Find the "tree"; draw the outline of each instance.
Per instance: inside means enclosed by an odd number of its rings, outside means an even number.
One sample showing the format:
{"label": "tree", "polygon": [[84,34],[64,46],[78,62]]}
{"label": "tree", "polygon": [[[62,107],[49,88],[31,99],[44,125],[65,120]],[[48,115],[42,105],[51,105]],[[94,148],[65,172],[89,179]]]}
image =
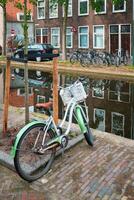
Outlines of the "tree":
{"label": "tree", "polygon": [[66,60],[66,34],[67,20],[68,10],[69,0],[50,0],[52,4],[52,6],[56,3],[57,3],[61,6],[63,7],[63,12],[64,14],[62,22],[62,59],[65,60]]}
{"label": "tree", "polygon": [[6,37],[7,33],[6,24],[6,6],[8,2],[8,0],[0,0],[0,7],[2,7],[3,11],[3,45],[1,46],[3,46],[2,50],[2,54],[5,55],[6,55]]}
{"label": "tree", "polygon": [[[28,68],[27,64],[28,50],[28,22],[27,22],[29,18],[29,16],[31,12],[31,11],[27,6],[28,0],[24,0],[24,3],[22,3],[18,0],[15,4],[16,4],[16,7],[24,12],[24,23],[22,25],[24,36],[24,56],[25,66],[24,71],[25,87],[25,123],[27,124],[29,121],[29,93],[28,76]],[[36,5],[36,0],[29,0],[29,3],[33,3],[31,4]]]}

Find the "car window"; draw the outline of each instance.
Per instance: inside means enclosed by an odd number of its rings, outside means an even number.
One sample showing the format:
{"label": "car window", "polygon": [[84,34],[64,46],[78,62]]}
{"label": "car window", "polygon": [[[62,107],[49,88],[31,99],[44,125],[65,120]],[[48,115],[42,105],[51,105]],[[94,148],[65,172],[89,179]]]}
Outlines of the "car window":
{"label": "car window", "polygon": [[50,44],[43,44],[44,49],[47,49],[45,48],[49,49],[49,48],[53,49],[53,46]]}
{"label": "car window", "polygon": [[34,45],[29,45],[28,48],[31,49],[38,49],[43,50],[43,49],[42,45],[36,44]]}

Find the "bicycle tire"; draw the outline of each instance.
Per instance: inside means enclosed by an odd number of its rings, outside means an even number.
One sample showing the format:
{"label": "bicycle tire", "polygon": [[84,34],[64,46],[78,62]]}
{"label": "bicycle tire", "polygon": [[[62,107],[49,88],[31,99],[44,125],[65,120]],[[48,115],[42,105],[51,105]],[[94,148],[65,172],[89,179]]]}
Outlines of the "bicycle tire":
{"label": "bicycle tire", "polygon": [[[26,130],[20,139],[20,140],[18,143],[16,153],[14,158],[14,162],[15,168],[18,173],[20,176],[20,177],[29,182],[35,181],[36,180],[48,172],[49,170],[50,169],[55,157],[56,149],[54,148],[50,150],[47,151],[43,154],[40,155],[38,152],[34,152],[32,149],[38,134],[40,130],[40,135],[37,141],[36,147],[39,148],[41,144],[44,133],[43,131],[44,125],[44,123],[40,123],[40,124],[33,125],[28,129]],[[45,140],[46,140],[46,142],[53,138],[55,135],[54,131],[51,129],[50,128],[47,132]],[[50,152],[50,156],[45,153],[49,152]]]}
{"label": "bicycle tire", "polygon": [[91,62],[89,58],[87,57],[85,57],[83,56],[80,61],[81,66],[85,67],[89,67],[91,64]]}
{"label": "bicycle tire", "polygon": [[88,144],[88,145],[93,146],[94,144],[94,137],[90,128],[89,127],[88,125],[87,128],[87,132],[85,133],[84,134],[86,140]]}
{"label": "bicycle tire", "polygon": [[70,58],[70,63],[73,64],[77,62],[78,62],[78,58],[77,55],[73,54]]}

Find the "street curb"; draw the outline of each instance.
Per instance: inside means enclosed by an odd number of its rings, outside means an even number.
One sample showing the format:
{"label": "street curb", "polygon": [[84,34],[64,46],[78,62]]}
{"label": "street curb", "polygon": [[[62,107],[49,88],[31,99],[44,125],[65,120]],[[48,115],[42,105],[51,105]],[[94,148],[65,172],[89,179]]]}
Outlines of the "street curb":
{"label": "street curb", "polygon": [[[13,160],[12,156],[8,154],[3,151],[0,150],[0,164],[14,171],[15,171],[14,163]],[[69,141],[68,145],[65,149],[66,152],[68,150],[83,140],[84,138],[83,134],[81,134],[76,137],[70,140]],[[56,157],[60,155],[61,153],[62,155],[62,149],[60,150],[56,153]]]}

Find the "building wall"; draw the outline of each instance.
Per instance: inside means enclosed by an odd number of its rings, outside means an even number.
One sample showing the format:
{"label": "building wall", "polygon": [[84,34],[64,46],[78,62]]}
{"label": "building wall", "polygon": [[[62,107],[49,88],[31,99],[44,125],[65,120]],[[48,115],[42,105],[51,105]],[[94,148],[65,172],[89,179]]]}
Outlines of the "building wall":
{"label": "building wall", "polygon": [[[6,6],[7,12],[7,39],[11,37],[12,35],[12,30],[14,31],[14,35],[21,35],[19,36],[23,37],[23,27],[22,29],[23,20],[21,21],[18,16],[20,15],[18,14],[23,14],[23,11],[19,10],[21,9],[16,8],[15,3],[9,1],[7,4],[7,8]],[[31,13],[32,19],[32,20],[28,22],[28,33],[30,41],[31,42],[35,41],[34,40],[34,31],[33,14],[33,5],[28,2],[27,5],[27,6]],[[19,2],[22,2],[23,5],[23,1],[22,0]]]}
{"label": "building wall", "polygon": [[[93,49],[93,25],[104,25],[105,27],[105,45],[104,50],[110,51],[108,50],[110,49],[109,42],[109,25],[112,24],[131,24],[132,22],[132,0],[126,1],[126,12],[114,13],[112,13],[112,5],[109,0],[107,0],[107,5],[106,10],[107,10],[106,14],[95,14],[95,11],[90,7],[89,11],[89,15],[85,16],[78,16],[78,0],[73,0],[73,16],[68,18],[67,26],[75,27],[77,31],[73,33],[73,49],[79,48],[78,47],[78,27],[81,26],[89,26],[89,47]],[[62,9],[63,8],[59,7],[58,18],[56,19],[50,19],[49,17],[49,13],[48,0],[46,0],[46,12],[45,19],[37,19],[37,8],[34,9],[35,24],[35,28],[48,28],[48,38],[49,42],[51,42],[51,38],[50,31],[52,27],[60,27],[61,32],[60,33],[60,37],[62,34]],[[68,51],[72,51],[72,49],[68,49]]]}
{"label": "building wall", "polygon": [[[25,105],[25,96],[18,96],[17,93],[17,89],[10,89],[10,92],[9,103],[11,106],[20,107],[24,107]],[[33,94],[29,96],[29,106],[33,106],[34,104],[34,94]]]}
{"label": "building wall", "polygon": [[[17,21],[17,13],[22,13],[22,11],[20,9],[16,8],[15,4],[16,3],[12,2],[9,1],[6,8],[7,10],[7,21],[9,22],[13,22]],[[33,5],[29,3],[29,0],[27,3],[28,10],[29,8],[31,11],[32,14],[33,12]],[[25,3],[21,0],[19,1],[23,3],[21,4]]]}

